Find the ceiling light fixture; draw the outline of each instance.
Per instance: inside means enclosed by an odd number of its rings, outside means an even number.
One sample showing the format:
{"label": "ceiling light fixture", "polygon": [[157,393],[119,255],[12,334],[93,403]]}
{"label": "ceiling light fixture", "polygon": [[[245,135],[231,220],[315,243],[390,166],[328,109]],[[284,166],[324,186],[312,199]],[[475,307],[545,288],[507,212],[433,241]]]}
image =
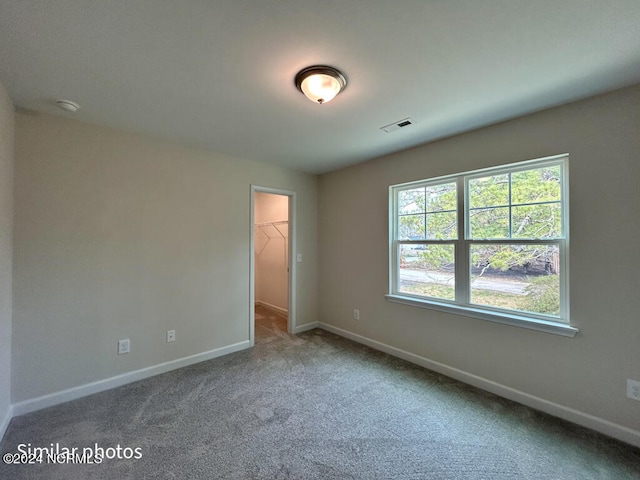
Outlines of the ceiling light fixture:
{"label": "ceiling light fixture", "polygon": [[346,80],[343,74],[335,68],[321,65],[317,65],[308,67],[298,72],[295,78],[295,85],[305,96],[315,103],[321,104],[329,102],[337,95],[346,88]]}
{"label": "ceiling light fixture", "polygon": [[74,102],[69,100],[60,99],[55,102],[58,107],[66,111],[74,113],[78,111],[80,107],[79,106],[78,104]]}

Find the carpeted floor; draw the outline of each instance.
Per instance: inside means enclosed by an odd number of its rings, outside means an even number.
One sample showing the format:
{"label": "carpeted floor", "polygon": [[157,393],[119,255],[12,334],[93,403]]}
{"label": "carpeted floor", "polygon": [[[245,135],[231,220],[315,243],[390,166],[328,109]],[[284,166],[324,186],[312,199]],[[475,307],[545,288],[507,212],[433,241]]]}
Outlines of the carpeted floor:
{"label": "carpeted floor", "polygon": [[138,447],[141,459],[103,459],[102,464],[40,464],[19,466],[0,464],[0,478],[5,479],[461,479],[640,479],[640,450],[468,386],[318,329],[293,337],[283,331],[283,319],[264,310],[256,314],[256,347],[14,419],[1,445],[2,453],[17,452],[18,445],[76,447],[99,447],[132,455]]}

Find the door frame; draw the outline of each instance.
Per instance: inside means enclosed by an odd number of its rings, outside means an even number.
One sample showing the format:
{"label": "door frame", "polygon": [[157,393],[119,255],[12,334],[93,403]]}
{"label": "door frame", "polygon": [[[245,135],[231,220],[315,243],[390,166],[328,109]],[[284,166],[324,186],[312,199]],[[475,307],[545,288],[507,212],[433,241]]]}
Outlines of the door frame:
{"label": "door frame", "polygon": [[250,193],[250,275],[249,301],[250,305],[249,326],[249,337],[250,345],[254,347],[255,341],[255,231],[254,225],[255,223],[255,195],[257,192],[281,195],[288,197],[288,255],[287,264],[289,272],[288,275],[288,311],[287,330],[290,334],[296,331],[296,261],[293,260],[296,258],[296,192],[287,190],[251,184]]}

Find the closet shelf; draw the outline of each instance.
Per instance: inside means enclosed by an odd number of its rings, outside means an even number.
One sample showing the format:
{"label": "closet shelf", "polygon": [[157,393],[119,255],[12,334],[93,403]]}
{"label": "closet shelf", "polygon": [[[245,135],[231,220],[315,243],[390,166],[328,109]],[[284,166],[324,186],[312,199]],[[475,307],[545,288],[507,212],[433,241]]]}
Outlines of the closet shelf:
{"label": "closet shelf", "polygon": [[255,223],[253,227],[257,229],[266,237],[266,241],[259,248],[256,243],[256,253],[259,257],[272,239],[277,239],[282,238],[284,240],[284,254],[286,259],[288,255],[287,252],[288,222],[289,221],[278,221],[276,222],[271,222]]}
{"label": "closet shelf", "polygon": [[[272,238],[277,238],[279,237],[286,238],[288,233],[287,231],[288,229],[288,221],[279,221],[277,222],[269,222],[257,223],[253,226],[259,228],[267,237]],[[287,228],[283,234],[281,228],[285,224]],[[271,235],[273,232],[274,229],[279,235]],[[269,227],[274,227],[271,229],[267,228]]]}

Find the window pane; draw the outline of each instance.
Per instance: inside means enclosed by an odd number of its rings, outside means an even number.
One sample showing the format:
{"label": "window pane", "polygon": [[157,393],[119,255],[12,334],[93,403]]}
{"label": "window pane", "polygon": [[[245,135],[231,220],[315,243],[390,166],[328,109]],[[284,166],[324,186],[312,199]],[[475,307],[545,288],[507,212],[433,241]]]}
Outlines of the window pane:
{"label": "window pane", "polygon": [[455,300],[455,274],[454,245],[444,244],[442,245],[399,245],[400,251],[399,292],[428,297],[450,300]]}
{"label": "window pane", "polygon": [[457,203],[456,182],[444,184],[434,185],[427,186],[425,190],[426,198],[426,212],[455,211],[457,207]]}
{"label": "window pane", "polygon": [[457,217],[456,212],[444,212],[442,213],[430,213],[426,215],[427,229],[427,239],[457,239]]}
{"label": "window pane", "polygon": [[560,266],[559,249],[557,245],[492,245],[474,245],[470,246],[471,264],[471,303],[475,304],[507,309],[523,311],[554,316],[558,316],[560,312],[560,295],[559,272]]}
{"label": "window pane", "polygon": [[511,178],[512,186],[512,203],[516,204],[540,202],[557,201],[561,201],[561,181],[560,166],[553,166],[513,173]]}
{"label": "window pane", "polygon": [[469,190],[470,208],[504,206],[509,205],[509,178],[508,174],[503,174],[499,175],[491,176],[469,180]]}
{"label": "window pane", "polygon": [[472,210],[470,212],[469,226],[470,230],[469,234],[471,239],[498,239],[509,238],[509,207],[502,207],[500,208],[495,208]]}
{"label": "window pane", "polygon": [[415,213],[420,213],[425,211],[425,187],[415,189],[398,191],[398,209],[400,215]]}
{"label": "window pane", "polygon": [[399,217],[399,239],[404,240],[408,240],[425,239],[425,214],[419,214],[417,215],[405,215]]}
{"label": "window pane", "polygon": [[518,238],[538,239],[545,238],[557,238],[562,236],[561,208],[559,203],[522,206],[513,207],[512,212],[512,238]]}
{"label": "window pane", "polygon": [[399,223],[398,240],[447,239],[457,239],[457,187],[455,182],[452,183],[439,184],[399,191],[398,196],[398,217]]}

